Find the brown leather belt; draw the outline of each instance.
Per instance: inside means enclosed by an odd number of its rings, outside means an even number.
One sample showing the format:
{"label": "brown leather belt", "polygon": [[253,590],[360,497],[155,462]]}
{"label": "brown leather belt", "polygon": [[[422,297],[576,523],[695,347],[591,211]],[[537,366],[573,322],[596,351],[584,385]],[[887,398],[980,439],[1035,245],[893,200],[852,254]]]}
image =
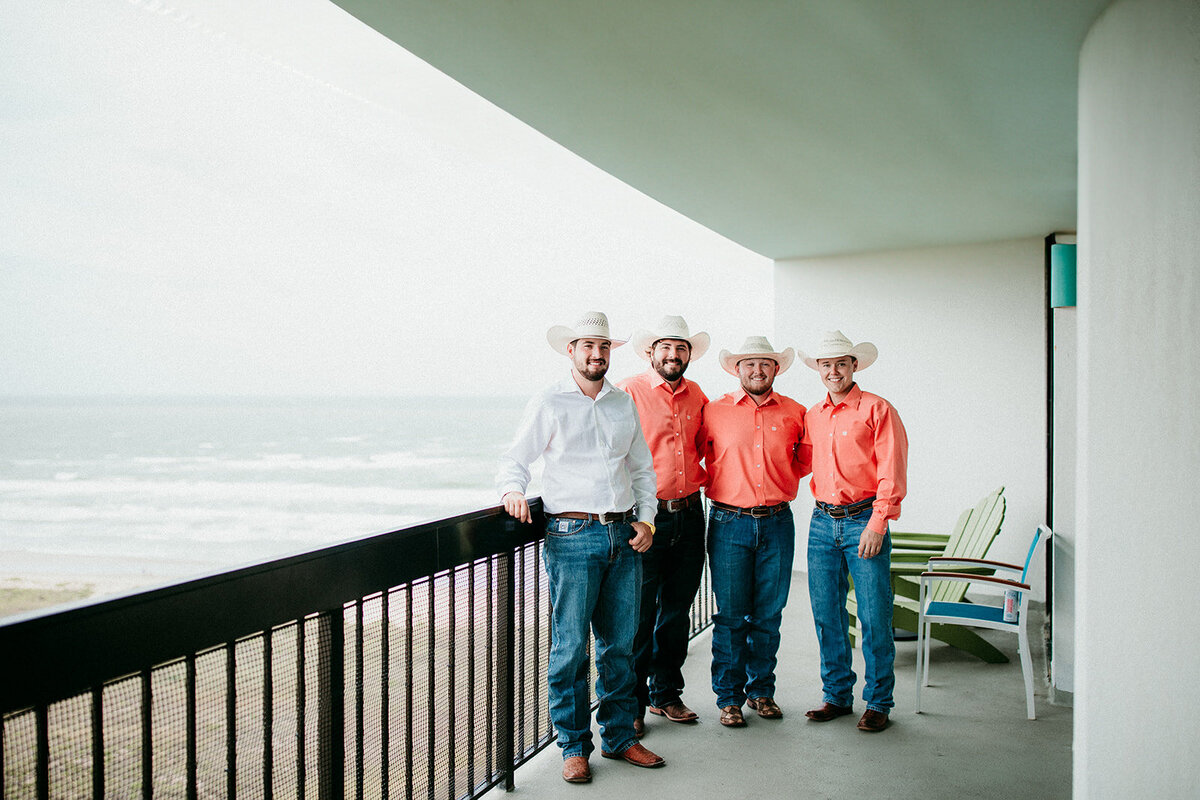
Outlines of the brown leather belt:
{"label": "brown leather belt", "polygon": [[770,506],[740,507],[724,504],[716,501],[711,501],[713,506],[723,510],[756,518],[770,517],[790,507],[790,503],[786,501]]}
{"label": "brown leather belt", "polygon": [[686,497],[675,499],[658,498],[658,512],[675,513],[701,503],[701,496],[699,490]]}
{"label": "brown leather belt", "polygon": [[836,519],[844,518],[852,516],[865,509],[871,507],[876,498],[874,496],[858,502],[846,505],[834,505],[816,501],[816,505],[829,516]]}
{"label": "brown leather belt", "polygon": [[633,508],[622,512],[608,512],[597,514],[586,512],[575,512],[575,511],[551,513],[546,515],[554,518],[562,518],[594,521],[598,521],[604,524],[610,524],[616,522],[622,522],[635,516]]}

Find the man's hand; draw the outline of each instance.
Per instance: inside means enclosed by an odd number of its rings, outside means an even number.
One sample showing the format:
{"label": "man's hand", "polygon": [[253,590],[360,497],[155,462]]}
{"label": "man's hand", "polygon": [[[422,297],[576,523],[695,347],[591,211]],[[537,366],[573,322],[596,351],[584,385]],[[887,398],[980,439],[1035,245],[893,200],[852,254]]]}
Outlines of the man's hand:
{"label": "man's hand", "polygon": [[858,557],[862,559],[869,559],[877,555],[881,551],[884,535],[873,531],[868,528],[864,528],[860,536],[860,541],[858,551]]}
{"label": "man's hand", "polygon": [[527,523],[531,523],[532,519],[529,505],[525,497],[521,492],[512,491],[505,494],[502,499],[503,504],[507,513],[519,521]]}
{"label": "man's hand", "polygon": [[651,547],[653,540],[653,534],[649,525],[643,522],[633,522],[631,527],[636,535],[629,542],[633,549],[638,552],[645,552]]}

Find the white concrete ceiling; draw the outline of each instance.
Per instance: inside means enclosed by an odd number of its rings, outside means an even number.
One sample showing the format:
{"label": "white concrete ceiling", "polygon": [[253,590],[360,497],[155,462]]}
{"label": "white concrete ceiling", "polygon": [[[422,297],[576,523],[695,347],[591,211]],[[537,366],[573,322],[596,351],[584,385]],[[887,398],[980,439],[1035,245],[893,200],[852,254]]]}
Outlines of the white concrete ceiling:
{"label": "white concrete ceiling", "polygon": [[1078,52],[1086,31],[1110,0],[603,0],[334,0],[341,6],[422,59],[614,176],[715,231],[767,257],[780,258],[1006,239],[1074,229],[1076,212],[1076,95]]}

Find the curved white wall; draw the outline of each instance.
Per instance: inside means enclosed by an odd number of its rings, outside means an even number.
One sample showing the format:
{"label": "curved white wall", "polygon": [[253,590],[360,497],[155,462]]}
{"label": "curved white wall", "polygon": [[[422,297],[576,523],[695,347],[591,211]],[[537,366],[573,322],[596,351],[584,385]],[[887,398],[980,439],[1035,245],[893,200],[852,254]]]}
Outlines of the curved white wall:
{"label": "curved white wall", "polygon": [[1200,3],[1195,0],[1119,0],[1108,9],[1091,30],[1081,51],[1079,123],[1079,422],[1075,791],[1077,797],[1200,797],[1200,770],[1195,723],[1200,717],[1200,636],[1200,534],[1190,516],[1200,479],[1200,263]]}

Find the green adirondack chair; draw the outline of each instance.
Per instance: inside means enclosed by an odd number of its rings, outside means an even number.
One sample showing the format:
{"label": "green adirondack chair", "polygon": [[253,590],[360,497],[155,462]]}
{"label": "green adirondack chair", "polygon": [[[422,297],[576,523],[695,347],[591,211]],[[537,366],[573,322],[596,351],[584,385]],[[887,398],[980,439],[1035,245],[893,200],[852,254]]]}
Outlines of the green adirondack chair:
{"label": "green adirondack chair", "polygon": [[[973,508],[963,511],[950,535],[904,532],[892,532],[891,574],[894,592],[893,623],[896,628],[916,632],[918,628],[919,575],[926,570],[929,557],[983,558],[1000,530],[1005,514],[1006,504],[1002,486],[986,496]],[[932,637],[978,657],[989,663],[1005,663],[1009,658],[972,630],[966,627],[933,625]],[[950,602],[965,602],[968,583],[960,581],[939,581],[934,590],[936,600]],[[856,615],[857,605],[852,587],[847,600],[852,644],[859,646],[861,634]]]}

